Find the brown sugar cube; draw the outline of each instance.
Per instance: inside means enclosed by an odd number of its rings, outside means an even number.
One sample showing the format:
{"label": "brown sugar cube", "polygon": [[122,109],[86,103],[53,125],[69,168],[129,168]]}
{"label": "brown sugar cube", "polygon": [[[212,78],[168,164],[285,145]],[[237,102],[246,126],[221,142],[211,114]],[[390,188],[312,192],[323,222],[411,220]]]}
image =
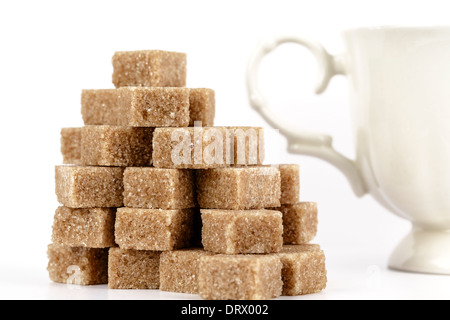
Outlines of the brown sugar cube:
{"label": "brown sugar cube", "polygon": [[193,294],[198,294],[198,278],[200,259],[201,257],[214,254],[200,249],[186,249],[184,250],[163,252],[161,256],[160,269],[160,289],[163,291]]}
{"label": "brown sugar cube", "polygon": [[91,167],[69,166],[56,166],[55,170],[56,194],[60,203],[66,207],[75,208],[96,208],[119,207],[123,206],[123,168],[111,167]]}
{"label": "brown sugar cube", "polygon": [[213,126],[215,113],[215,95],[213,90],[207,89],[163,88],[136,88],[128,87],[119,89],[87,90],[83,90],[81,99],[83,120],[85,125],[108,125],[142,127],[165,127],[169,126],[178,127],[182,127],[193,126],[195,121],[201,121],[203,126]]}
{"label": "brown sugar cube", "polygon": [[316,244],[301,244],[299,245],[285,245],[283,246],[281,251],[279,251],[283,253],[298,252],[321,251],[321,249],[320,245]]}
{"label": "brown sugar cube", "polygon": [[153,159],[155,167],[166,168],[202,169],[227,167],[231,165],[258,165],[263,163],[264,159],[264,136],[262,128],[240,127],[193,127],[188,128],[159,128],[155,130],[153,141]]}
{"label": "brown sugar cube", "polygon": [[187,58],[186,54],[182,53],[153,50],[150,51],[116,52],[112,58],[113,70],[113,83],[117,88],[126,86],[143,87],[184,87],[186,84],[186,71]]}
{"label": "brown sugar cube", "polygon": [[82,136],[81,151],[82,161],[84,165],[95,166],[115,166],[119,167],[144,166],[150,166],[152,162],[152,140],[153,128],[137,128],[117,126],[87,126],[82,128]]}
{"label": "brown sugar cube", "polygon": [[283,265],[282,273],[283,283],[283,295],[288,296],[293,296],[311,294],[320,292],[326,288],[327,282],[326,260],[324,252],[320,248],[319,246],[311,245],[301,245],[297,246],[284,246],[281,252],[276,254],[280,259]]}
{"label": "brown sugar cube", "polygon": [[116,209],[110,208],[78,209],[74,209],[65,207],[59,207],[56,211],[54,219],[52,239],[53,243],[60,244],[72,247],[103,248],[115,247],[114,236],[114,226]]}
{"label": "brown sugar cube", "polygon": [[218,210],[201,210],[203,224],[202,239],[205,250],[217,253],[230,254],[252,254],[275,253],[281,250],[283,243],[283,236],[282,216],[279,211],[260,210],[236,211]]}
{"label": "brown sugar cube", "polygon": [[185,209],[195,207],[195,184],[194,172],[187,170],[151,168],[126,168],[124,175],[124,203],[126,207],[137,208],[160,209]]}
{"label": "brown sugar cube", "polygon": [[298,165],[280,165],[279,168],[281,176],[281,205],[288,204],[297,204],[299,201],[300,184],[299,167]]}
{"label": "brown sugar cube", "polygon": [[128,118],[128,125],[136,127],[188,127],[190,120],[190,96],[189,89],[185,88],[167,88],[159,87],[155,88],[133,87],[123,88],[118,90],[120,96],[118,100],[119,110],[125,110],[123,117]]}
{"label": "brown sugar cube", "polygon": [[115,239],[120,248],[125,249],[145,250],[154,251],[167,251],[184,248],[189,246],[192,236],[193,214],[193,209],[173,210],[150,209],[118,208],[116,216],[115,233]]}
{"label": "brown sugar cube", "polygon": [[63,156],[63,163],[66,164],[81,165],[81,128],[63,128],[61,131],[61,152]]}
{"label": "brown sugar cube", "polygon": [[203,299],[212,300],[266,300],[278,297],[281,295],[283,285],[281,277],[281,273],[282,265],[279,258],[274,255],[237,255],[233,256],[221,255],[201,257],[199,271],[199,294]]}
{"label": "brown sugar cube", "polygon": [[[155,88],[133,87],[125,87],[127,88],[96,90],[82,90],[82,114],[85,125],[107,125],[141,127],[188,127],[190,120],[190,90],[186,88],[167,88],[159,87]],[[210,106],[199,104],[194,106],[194,111],[202,118],[208,115],[202,112],[211,112],[206,108]]]}
{"label": "brown sugar cube", "polygon": [[82,106],[81,111],[83,120],[85,125],[109,125],[128,126],[128,117],[126,115],[126,109],[121,109],[122,106],[118,104],[120,95],[117,89],[103,89],[99,90],[82,90],[81,103]]}
{"label": "brown sugar cube", "polygon": [[215,110],[215,94],[214,90],[210,89],[202,88],[197,88],[195,89],[190,89],[190,121],[189,126],[194,126],[196,122],[201,122],[203,127],[210,127],[214,126]]}
{"label": "brown sugar cube", "polygon": [[108,284],[108,249],[76,248],[61,245],[51,244],[48,248],[47,254],[49,259],[48,270],[50,278],[53,282],[80,285],[86,286],[89,285]]}
{"label": "brown sugar cube", "polygon": [[148,289],[159,289],[160,281],[160,274],[159,270],[160,260],[160,252],[147,251],[127,250],[116,248],[111,248],[109,252],[109,259],[108,274],[109,278],[108,287],[111,289],[139,289],[143,290]]}
{"label": "brown sugar cube", "polygon": [[242,210],[249,209],[258,209],[275,207],[279,207],[280,201],[281,190],[280,186],[281,182],[279,170],[274,167],[247,167],[243,168],[225,168],[205,170],[201,170],[197,172],[197,182],[198,202],[201,208],[214,209]]}
{"label": "brown sugar cube", "polygon": [[231,165],[237,166],[258,165],[262,165],[265,157],[264,138],[264,132],[263,128],[247,127],[228,127],[226,130],[228,146],[232,153],[231,160]]}
{"label": "brown sugar cube", "polygon": [[303,244],[308,243],[316,237],[318,229],[318,212],[317,203],[309,202],[303,202],[293,205],[282,205],[280,209],[276,209],[281,211],[283,215],[283,222],[284,232],[283,236],[284,240],[284,244]]}

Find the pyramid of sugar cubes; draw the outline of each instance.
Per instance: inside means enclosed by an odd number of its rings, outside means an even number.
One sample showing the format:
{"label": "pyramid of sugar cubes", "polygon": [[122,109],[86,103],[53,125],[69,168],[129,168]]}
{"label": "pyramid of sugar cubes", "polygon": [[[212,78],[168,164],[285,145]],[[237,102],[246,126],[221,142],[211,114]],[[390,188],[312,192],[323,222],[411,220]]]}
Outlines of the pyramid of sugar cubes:
{"label": "pyramid of sugar cubes", "polygon": [[83,285],[108,284],[109,289],[158,289],[171,292],[198,294],[204,299],[231,300],[272,299],[282,295],[293,296],[322,292],[327,282],[325,256],[319,245],[309,244],[316,237],[318,221],[317,204],[309,202],[299,202],[300,184],[298,165],[264,165],[264,136],[262,128],[242,127],[214,127],[215,95],[213,89],[186,89],[186,54],[162,51],[115,52],[112,60],[114,89],[83,90],[81,99],[84,127],[61,129],[61,149],[65,164],[55,168],[56,194],[60,205],[54,216],[52,243],[48,248],[48,272],[53,282]]}

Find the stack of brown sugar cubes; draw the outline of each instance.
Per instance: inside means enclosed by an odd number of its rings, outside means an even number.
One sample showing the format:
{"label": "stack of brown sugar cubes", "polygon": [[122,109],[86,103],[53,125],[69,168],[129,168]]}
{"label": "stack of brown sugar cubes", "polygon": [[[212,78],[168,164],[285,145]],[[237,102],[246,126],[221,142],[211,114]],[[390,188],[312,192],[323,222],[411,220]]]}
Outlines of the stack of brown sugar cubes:
{"label": "stack of brown sugar cubes", "polygon": [[186,54],[158,51],[117,52],[113,58],[113,82],[117,89],[82,91],[82,115],[86,127],[61,129],[62,151],[65,165],[56,167],[55,174],[57,197],[62,206],[57,209],[54,219],[52,242],[48,249],[50,279],[56,282],[84,285],[107,284],[110,289],[151,289],[200,295],[203,299],[269,299],[284,295],[301,295],[320,292],[325,288],[327,280],[324,254],[318,245],[309,244],[317,233],[317,204],[299,202],[299,167],[295,165],[265,166],[263,129],[248,127],[214,127],[215,95],[212,89],[186,89]]}

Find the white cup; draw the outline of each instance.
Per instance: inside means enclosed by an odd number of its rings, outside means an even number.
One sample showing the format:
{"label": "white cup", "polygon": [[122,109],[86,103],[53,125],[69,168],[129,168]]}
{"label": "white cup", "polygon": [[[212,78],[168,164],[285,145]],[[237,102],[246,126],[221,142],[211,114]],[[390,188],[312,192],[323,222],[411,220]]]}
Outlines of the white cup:
{"label": "white cup", "polygon": [[[251,105],[264,117],[267,122],[288,138],[289,152],[317,157],[332,163],[345,174],[357,196],[371,195],[388,210],[412,222],[414,228],[392,254],[389,265],[393,269],[415,272],[445,274],[450,274],[450,27],[386,27],[353,29],[343,33],[347,53],[333,57],[317,42],[307,38],[296,36],[284,36],[267,39],[258,46],[250,60],[247,72],[247,83]],[[356,144],[356,160],[350,160],[333,149],[331,136],[306,132],[285,122],[269,106],[258,88],[257,73],[262,58],[278,46],[288,42],[297,43],[310,49],[319,62],[320,73],[316,91],[319,95],[325,90],[331,78],[339,74],[346,75],[349,79],[353,133]]]}

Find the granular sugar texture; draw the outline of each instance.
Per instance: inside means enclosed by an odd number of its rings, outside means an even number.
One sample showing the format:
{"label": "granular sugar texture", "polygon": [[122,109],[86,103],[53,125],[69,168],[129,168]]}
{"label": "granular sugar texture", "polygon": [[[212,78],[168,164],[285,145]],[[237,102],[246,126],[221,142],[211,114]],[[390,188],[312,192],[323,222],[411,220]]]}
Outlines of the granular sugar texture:
{"label": "granular sugar texture", "polygon": [[244,210],[240,211],[224,210],[201,210],[203,226],[202,233],[202,238],[204,249],[215,253],[232,254],[259,254],[279,252],[283,244],[283,234],[282,217],[281,213],[277,211],[261,210]]}
{"label": "granular sugar texture", "polygon": [[119,247],[123,249],[145,250],[152,251],[169,251],[189,247],[192,235],[194,209],[173,210],[149,209],[119,208],[116,215],[115,234],[115,240]]}
{"label": "granular sugar texture", "polygon": [[150,166],[152,162],[152,148],[153,128],[137,128],[118,126],[86,126],[82,128],[81,155],[83,164],[89,166],[112,166],[121,167],[144,166]]}
{"label": "granular sugar texture", "polygon": [[195,184],[194,172],[187,170],[171,169],[149,168],[126,168],[124,175],[124,203],[126,207],[156,209],[185,209],[196,207]]}
{"label": "granular sugar texture", "polygon": [[58,283],[81,285],[86,286],[90,285],[107,284],[108,282],[108,249],[76,248],[60,245],[50,244],[47,252],[49,261],[48,266],[49,275],[51,280]]}
{"label": "granular sugar texture", "polygon": [[160,279],[159,268],[161,252],[147,251],[128,250],[116,248],[110,248],[109,255],[108,274],[109,278],[108,287],[111,289],[159,289]]}
{"label": "granular sugar texture", "polygon": [[300,198],[299,193],[300,195],[300,174],[298,165],[279,165],[279,168],[281,176],[281,205],[288,204],[294,204],[298,203]]}
{"label": "granular sugar texture", "polygon": [[52,239],[53,243],[60,244],[72,247],[103,248],[115,247],[114,236],[114,229],[116,208],[110,208],[75,209],[66,207],[59,207],[56,211],[54,218]]}
{"label": "granular sugar texture", "polygon": [[327,282],[326,258],[324,252],[316,245],[299,245],[297,246],[284,246],[280,253],[277,254],[283,265],[282,273],[283,281],[283,295],[288,296],[294,296],[318,293],[322,291],[326,288]]}
{"label": "granular sugar texture", "polygon": [[56,166],[55,171],[55,176],[56,194],[59,202],[66,207],[75,208],[91,208],[120,207],[123,205],[123,175],[124,169],[116,167],[96,167],[74,166]]}
{"label": "granular sugar texture", "polygon": [[199,285],[199,291],[201,298],[209,300],[266,300],[278,297],[281,295],[283,285],[281,275],[282,265],[279,258],[273,255],[216,255],[202,257],[200,262]]}
{"label": "granular sugar texture", "polygon": [[213,255],[213,253],[199,249],[183,249],[183,250],[163,252],[161,258],[160,268],[161,284],[160,290],[165,291],[192,294],[198,294],[198,278],[200,258],[204,256]]}
{"label": "granular sugar texture", "polygon": [[61,152],[63,156],[63,164],[82,165],[81,158],[81,128],[63,128],[61,131]]}
{"label": "granular sugar texture", "polygon": [[141,87],[182,87],[186,86],[186,72],[187,57],[185,53],[172,52],[155,50],[139,51],[117,52],[113,55],[112,62],[114,71],[113,72],[112,80],[116,88],[128,86]]}
{"label": "granular sugar texture", "polygon": [[281,194],[281,182],[280,173],[278,169],[274,167],[263,166],[261,167],[225,168],[205,170],[201,170],[197,172],[197,182],[198,202],[201,208],[210,209],[223,209],[234,210],[259,209],[275,207],[279,207]]}

